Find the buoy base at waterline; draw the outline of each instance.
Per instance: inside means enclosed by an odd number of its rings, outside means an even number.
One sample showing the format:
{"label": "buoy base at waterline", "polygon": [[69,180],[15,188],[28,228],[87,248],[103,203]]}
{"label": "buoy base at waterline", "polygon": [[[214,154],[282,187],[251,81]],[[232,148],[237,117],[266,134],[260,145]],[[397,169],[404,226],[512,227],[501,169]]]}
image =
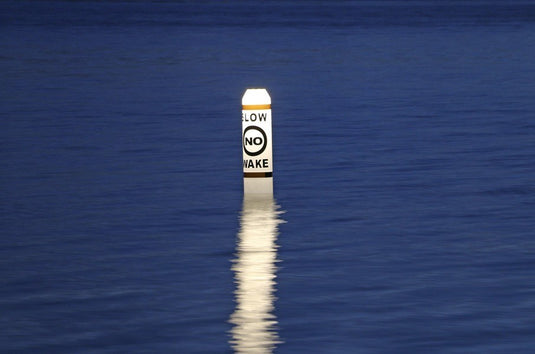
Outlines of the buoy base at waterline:
{"label": "buoy base at waterline", "polygon": [[245,194],[273,194],[273,177],[244,177],[243,181],[244,191]]}

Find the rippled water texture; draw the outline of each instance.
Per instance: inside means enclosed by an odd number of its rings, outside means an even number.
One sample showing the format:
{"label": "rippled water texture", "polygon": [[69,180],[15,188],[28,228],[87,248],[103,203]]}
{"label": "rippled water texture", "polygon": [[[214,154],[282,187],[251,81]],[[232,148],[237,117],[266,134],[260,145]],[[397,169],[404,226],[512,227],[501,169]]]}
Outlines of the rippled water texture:
{"label": "rippled water texture", "polygon": [[[535,269],[534,253],[535,175],[535,5],[526,1],[406,1],[231,1],[181,2],[162,1],[6,1],[0,2],[0,160],[2,164],[0,210],[0,351],[8,353],[222,353],[226,352],[339,353],[531,353],[535,344]],[[266,87],[272,97],[275,198],[244,201],[242,189],[241,98],[247,87]]]}

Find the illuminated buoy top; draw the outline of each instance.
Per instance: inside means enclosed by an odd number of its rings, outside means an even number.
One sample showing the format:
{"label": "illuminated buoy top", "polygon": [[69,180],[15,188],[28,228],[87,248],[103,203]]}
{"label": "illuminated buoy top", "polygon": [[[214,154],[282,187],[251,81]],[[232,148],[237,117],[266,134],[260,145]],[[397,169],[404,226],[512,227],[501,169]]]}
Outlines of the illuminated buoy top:
{"label": "illuminated buoy top", "polygon": [[271,109],[271,98],[266,89],[260,88],[256,89],[247,89],[245,93],[242,98],[242,105],[243,110],[267,109]]}

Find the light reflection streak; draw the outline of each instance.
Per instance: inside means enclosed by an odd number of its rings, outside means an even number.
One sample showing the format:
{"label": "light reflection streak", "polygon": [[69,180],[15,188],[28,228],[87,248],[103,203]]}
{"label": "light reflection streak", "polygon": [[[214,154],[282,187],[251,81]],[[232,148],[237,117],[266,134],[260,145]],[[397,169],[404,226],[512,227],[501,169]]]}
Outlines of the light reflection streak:
{"label": "light reflection streak", "polygon": [[276,241],[278,234],[278,225],[284,222],[279,217],[281,213],[272,196],[245,197],[240,220],[240,230],[238,234],[236,258],[233,262],[232,268],[236,285],[235,296],[236,305],[234,313],[230,317],[229,322],[233,324],[230,343],[236,353],[271,353],[277,344],[282,343],[277,332],[277,319],[274,313],[274,308],[276,285],[276,276],[277,248]]}

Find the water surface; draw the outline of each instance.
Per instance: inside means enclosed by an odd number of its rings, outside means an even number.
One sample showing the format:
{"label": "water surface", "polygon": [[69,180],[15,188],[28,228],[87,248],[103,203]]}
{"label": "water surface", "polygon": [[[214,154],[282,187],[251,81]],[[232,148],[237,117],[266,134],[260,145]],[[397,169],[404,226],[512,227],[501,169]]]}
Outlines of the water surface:
{"label": "water surface", "polygon": [[[311,352],[443,352],[530,353],[533,347],[535,295],[534,279],[535,143],[535,6],[528,1],[496,2],[377,1],[245,2],[127,2],[7,1],[0,3],[0,112],[1,210],[0,267],[0,349],[9,353],[162,352],[204,353],[249,350],[286,353]],[[247,87],[267,87],[273,100],[275,199],[255,209],[244,203],[242,191],[240,98]],[[259,273],[259,288],[251,292],[247,288]]]}

